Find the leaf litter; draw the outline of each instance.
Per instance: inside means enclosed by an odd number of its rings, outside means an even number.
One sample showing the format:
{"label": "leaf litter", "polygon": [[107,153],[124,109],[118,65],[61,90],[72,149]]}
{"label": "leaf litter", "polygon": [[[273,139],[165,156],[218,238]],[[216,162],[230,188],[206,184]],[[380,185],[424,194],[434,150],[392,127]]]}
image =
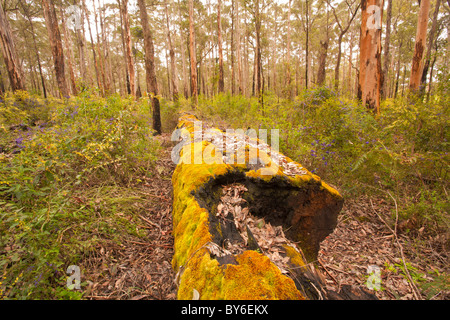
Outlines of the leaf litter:
{"label": "leaf litter", "polygon": [[[172,187],[170,178],[174,168],[170,155],[170,148],[164,148],[154,167],[151,177],[145,176],[139,177],[141,181],[136,187],[143,202],[133,208],[132,216],[127,217],[135,226],[137,232],[119,232],[114,239],[105,234],[93,232],[93,236],[97,236],[100,240],[95,249],[84,255],[79,263],[82,274],[82,289],[84,298],[95,300],[171,300],[176,299],[176,286],[173,280],[175,276],[171,264],[173,253],[172,218],[172,201],[171,197]],[[170,146],[170,134],[162,134],[158,139]],[[126,216],[118,213],[117,216]]]}
{"label": "leaf litter", "polygon": [[288,274],[288,263],[290,258],[286,256],[284,246],[287,245],[295,249],[301,254],[298,250],[295,243],[288,239],[285,235],[282,226],[274,226],[263,218],[258,217],[251,214],[246,206],[246,200],[242,198],[243,193],[247,191],[244,185],[237,183],[223,186],[222,190],[223,194],[217,207],[217,211],[216,216],[223,220],[228,219],[233,221],[244,243],[233,243],[227,240],[223,247],[211,242],[208,247],[211,253],[219,257],[227,255],[236,255],[241,253],[250,248],[256,250],[265,255],[278,267],[283,274]]}
{"label": "leaf litter", "polygon": [[[448,271],[448,254],[445,249],[440,248],[439,239],[414,239],[402,233],[398,234],[399,242],[395,243],[392,231],[385,223],[391,216],[393,208],[383,199],[363,196],[354,200],[347,200],[338,219],[338,224],[333,232],[322,242],[318,257],[319,267],[324,272],[327,288],[338,292],[344,284],[365,286],[371,275],[369,271],[371,266],[375,266],[380,272],[380,290],[372,291],[379,299],[386,300],[399,299],[403,300],[422,299],[449,299],[450,295]],[[415,284],[408,279],[405,269],[405,264]],[[402,260],[401,250],[403,250],[406,261]],[[444,279],[440,285],[436,279]]]}

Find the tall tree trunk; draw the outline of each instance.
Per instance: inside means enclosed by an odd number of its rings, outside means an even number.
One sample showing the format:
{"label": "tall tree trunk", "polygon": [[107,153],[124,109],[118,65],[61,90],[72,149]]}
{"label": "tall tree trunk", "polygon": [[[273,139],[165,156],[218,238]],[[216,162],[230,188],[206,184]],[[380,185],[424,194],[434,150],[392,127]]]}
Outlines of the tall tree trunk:
{"label": "tall tree trunk", "polygon": [[231,47],[230,49],[231,53],[231,82],[230,80],[231,93],[234,97],[235,93],[235,52],[236,48],[235,39],[235,0],[232,0],[231,7],[231,41],[230,45]]}
{"label": "tall tree trunk", "polygon": [[342,24],[341,24],[334,8],[330,3],[329,0],[327,0],[328,5],[331,7],[340,31],[338,39],[338,49],[337,60],[335,70],[335,81],[334,86],[335,90],[338,90],[339,86],[340,72],[340,66],[342,54],[342,41],[344,36],[350,27],[352,22],[356,15],[359,9],[360,4],[358,4],[358,7],[354,10],[356,11],[352,12],[351,3],[350,5],[347,1],[348,9],[350,10],[351,16],[350,20],[345,28]]}
{"label": "tall tree trunk", "polygon": [[428,70],[429,70],[431,59],[431,53],[433,49],[433,44],[435,40],[438,24],[438,17],[441,1],[442,0],[436,0],[436,4],[434,12],[432,25],[428,42],[427,51],[427,52],[423,69],[421,79],[421,83],[420,88],[421,94],[424,94],[426,86]]}
{"label": "tall tree trunk", "polygon": [[111,91],[111,83],[112,79],[110,76],[111,72],[111,68],[109,62],[109,51],[108,46],[109,48],[107,33],[104,24],[104,6],[102,7],[100,3],[100,0],[98,0],[99,19],[101,31],[102,39],[102,47],[103,51],[102,53],[103,65],[105,77],[105,91],[108,93],[112,92]]}
{"label": "tall tree trunk", "polygon": [[422,73],[423,65],[422,60],[424,52],[426,41],[428,21],[428,17],[430,6],[430,0],[421,0],[418,20],[416,37],[414,55],[413,57],[411,71],[409,87],[412,93],[416,93],[419,89]]}
{"label": "tall tree trunk", "polygon": [[325,36],[323,40],[320,40],[320,47],[321,45],[320,51],[319,62],[317,78],[317,83],[319,86],[323,86],[325,82],[326,76],[326,60],[328,51],[329,43],[329,14],[328,5],[327,7],[327,20]]}
{"label": "tall tree trunk", "polygon": [[240,21],[239,14],[239,1],[235,1],[236,9],[236,55],[238,67],[238,76],[239,94],[244,94],[244,89],[242,69],[241,45]]}
{"label": "tall tree trunk", "polygon": [[147,88],[152,103],[153,115],[153,128],[157,134],[161,134],[161,127],[160,106],[158,96],[158,91],[155,68],[154,55],[154,47],[153,43],[152,34],[149,27],[148,16],[146,9],[145,0],[138,0],[140,15],[144,38],[145,62],[146,76]]}
{"label": "tall tree trunk", "polygon": [[352,76],[353,50],[354,37],[354,33],[352,32],[351,31],[350,38],[349,52],[348,63],[348,68],[347,83],[349,95],[352,96],[353,94]]}
{"label": "tall tree trunk", "polygon": [[131,38],[130,26],[128,14],[128,0],[121,0],[121,8],[122,16],[124,31],[125,44],[126,50],[126,54],[125,58],[127,66],[130,89],[130,94],[134,97],[136,93],[135,82],[135,73],[133,60],[133,56]]}
{"label": "tall tree trunk", "polygon": [[288,99],[291,100],[292,98],[291,76],[291,24],[291,18],[290,20],[291,14],[291,0],[289,0],[288,3],[288,10],[287,23],[288,27],[287,34],[287,47],[286,68],[286,77],[287,81]]}
{"label": "tall tree trunk", "polygon": [[[181,52],[182,70],[183,90],[184,97],[187,99],[189,95],[188,92],[189,92],[188,88],[189,86],[187,76],[186,58],[187,42],[185,41],[186,37],[185,36],[182,32],[182,30],[180,27],[180,36],[179,34],[181,41]],[[178,2],[178,8],[179,20],[182,21],[181,6],[180,2]]]}
{"label": "tall tree trunk", "polygon": [[190,61],[190,65],[191,73],[190,71],[191,83],[191,95],[193,98],[194,107],[196,108],[198,104],[197,73],[197,63],[195,45],[195,41],[194,18],[194,13],[193,0],[189,0],[189,43]]}
{"label": "tall tree trunk", "polygon": [[[383,0],[361,0],[362,17],[360,47],[360,67],[358,87],[358,97],[367,108],[376,114],[379,114],[380,109],[381,71],[381,31],[382,15],[380,11],[379,21],[373,11],[374,7],[381,11]],[[375,24],[368,19],[375,17]]]}
{"label": "tall tree trunk", "polygon": [[382,99],[386,99],[387,97],[388,79],[388,73],[390,61],[390,41],[391,29],[392,7],[392,0],[387,0],[388,2],[386,22],[386,30],[384,50],[384,57],[383,76],[382,95]]}
{"label": "tall tree trunk", "polygon": [[5,86],[3,80],[3,75],[1,73],[1,69],[0,72],[0,95],[3,95],[5,91]]}
{"label": "tall tree trunk", "polygon": [[74,62],[73,54],[71,46],[70,36],[66,26],[65,19],[65,13],[62,7],[60,6],[61,21],[61,25],[64,36],[64,41],[68,66],[69,71],[70,81],[71,90],[73,95],[77,95],[78,94],[78,90],[76,85],[76,81],[74,69],[73,64],[74,66],[73,60]]}
{"label": "tall tree trunk", "polygon": [[398,56],[396,72],[396,78],[394,92],[394,98],[397,98],[399,86],[399,81],[401,69],[401,49],[403,44],[403,40],[401,40],[399,45],[398,52]]}
{"label": "tall tree trunk", "polygon": [[309,2],[310,1],[306,0],[306,31],[306,36],[305,55],[305,88],[308,89],[308,80],[309,60]]}
{"label": "tall tree trunk", "polygon": [[108,85],[106,81],[105,75],[104,58],[103,53],[101,49],[100,33],[98,27],[98,18],[96,6],[94,1],[92,1],[92,5],[94,16],[94,21],[96,33],[97,41],[97,49],[99,61],[99,64],[101,76],[103,87],[103,93],[102,91],[103,96],[106,96],[108,91]]}
{"label": "tall tree trunk", "polygon": [[[119,8],[120,14],[121,35],[122,45],[123,55],[126,56],[126,52],[127,52],[126,46],[125,35],[123,18],[122,11],[122,7],[121,0],[117,0]],[[129,96],[131,92],[130,82],[127,59],[124,65],[125,73],[125,77],[126,83],[125,81],[126,91]]]}
{"label": "tall tree trunk", "polygon": [[167,87],[168,89],[167,96],[170,96],[171,90],[170,72],[169,63],[169,53],[166,46],[165,50],[164,48],[165,56],[166,65],[167,75]]}
{"label": "tall tree trunk", "polygon": [[258,97],[261,97],[262,93],[262,81],[261,76],[262,72],[261,67],[262,69],[261,52],[261,28],[260,5],[260,0],[256,0],[255,17],[256,40],[256,69],[255,73],[256,81],[256,93]]}
{"label": "tall tree trunk", "polygon": [[62,45],[61,35],[59,30],[57,17],[53,0],[42,0],[44,15],[45,19],[51,48],[53,57],[56,76],[57,83],[60,93],[64,97],[69,97],[69,91],[67,85],[65,76],[64,59],[64,55]]}
{"label": "tall tree trunk", "polygon": [[218,35],[218,40],[219,60],[219,70],[218,91],[220,92],[224,92],[224,69],[223,62],[222,41],[222,37],[221,16],[221,0],[218,0],[217,9],[217,15]]}
{"label": "tall tree trunk", "polygon": [[[244,64],[244,95],[249,96],[250,94],[249,86],[250,78],[250,72],[249,51],[249,35],[247,29],[244,35]],[[247,15],[244,15],[244,25],[247,26]]]}
{"label": "tall tree trunk", "polygon": [[78,49],[79,61],[81,78],[82,80],[82,86],[86,86],[85,85],[88,81],[88,74],[86,64],[86,58],[84,30],[84,15],[81,10],[80,12],[81,26],[76,28],[77,43]]}
{"label": "tall tree trunk", "polygon": [[[22,2],[20,2],[21,5],[25,14],[30,25],[30,30],[32,34],[33,44],[39,71],[42,87],[44,98],[47,98],[47,90],[45,84],[45,82],[42,69],[41,61],[38,48],[37,47],[36,35],[35,33],[34,26],[32,22],[32,17],[29,11],[29,8]],[[1,3],[0,5],[0,11],[1,9]]]}
{"label": "tall tree trunk", "polygon": [[171,68],[170,67],[172,85],[173,91],[173,100],[176,101],[178,100],[178,91],[177,76],[176,69],[175,52],[172,43],[170,29],[169,20],[168,5],[168,1],[166,0],[165,8],[166,18],[167,32],[169,48],[169,52]]}
{"label": "tall tree trunk", "polygon": [[[426,100],[428,104],[430,97],[432,89],[433,77],[433,72],[435,64],[437,59],[437,55],[434,55],[433,62],[432,60],[430,74],[430,79],[428,89],[427,96]],[[436,50],[438,50],[437,46],[436,45]]]}
{"label": "tall tree trunk", "polygon": [[5,13],[2,6],[0,1],[0,37],[2,49],[3,58],[7,69],[11,87],[12,91],[21,90],[25,90],[25,84],[23,79],[22,72],[19,61],[17,55],[14,42],[13,37],[10,26]]}
{"label": "tall tree trunk", "polygon": [[90,35],[91,47],[93,56],[95,71],[96,79],[99,90],[102,90],[102,88],[99,75],[97,58],[96,56],[95,47],[92,34],[91,25],[89,17],[89,12],[86,5],[85,0],[81,0],[83,1],[83,8],[85,16],[88,21],[87,20],[89,35]]}
{"label": "tall tree trunk", "polygon": [[277,10],[275,10],[274,17],[274,28],[271,47],[271,64],[270,62],[272,72],[271,85],[272,90],[277,96],[277,81],[276,62],[277,42],[278,31],[277,18]]}

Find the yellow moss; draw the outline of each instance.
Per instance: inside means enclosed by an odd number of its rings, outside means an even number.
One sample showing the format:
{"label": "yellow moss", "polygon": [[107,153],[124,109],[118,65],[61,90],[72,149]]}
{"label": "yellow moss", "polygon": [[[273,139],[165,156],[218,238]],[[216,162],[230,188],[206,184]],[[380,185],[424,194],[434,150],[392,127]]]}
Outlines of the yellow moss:
{"label": "yellow moss", "polygon": [[246,172],[246,176],[251,178],[255,178],[255,179],[259,178],[267,182],[268,182],[274,177],[270,175],[262,175],[261,173],[261,169],[256,170],[258,171],[252,170]]}
{"label": "yellow moss", "polygon": [[290,258],[290,262],[295,265],[298,266],[302,267],[306,266],[305,262],[304,262],[303,258],[299,252],[293,247],[288,245],[283,245],[284,248],[287,256]]}
{"label": "yellow moss", "polygon": [[335,197],[339,197],[340,198],[342,197],[338,191],[330,186],[326,183],[323,180],[322,182],[322,188],[327,190],[329,192]]}
{"label": "yellow moss", "polygon": [[225,272],[223,287],[223,295],[225,299],[236,300],[283,299],[281,300],[296,299],[305,299],[296,288],[295,284],[293,280],[283,275],[279,269],[271,262],[269,258],[255,251],[246,251],[235,258],[240,265],[227,265]]}
{"label": "yellow moss", "polygon": [[208,251],[205,249],[194,253],[185,269],[181,278],[181,282],[178,291],[178,299],[183,300],[187,300],[192,299],[193,289],[195,289],[199,292],[201,300],[212,299],[224,299],[221,295],[221,288],[223,280],[223,271],[216,259],[211,259]]}
{"label": "yellow moss", "polygon": [[289,177],[289,179],[294,186],[298,187],[302,187],[306,184],[311,182],[312,178],[313,177],[309,174],[304,174],[306,175],[297,175],[294,177]]}

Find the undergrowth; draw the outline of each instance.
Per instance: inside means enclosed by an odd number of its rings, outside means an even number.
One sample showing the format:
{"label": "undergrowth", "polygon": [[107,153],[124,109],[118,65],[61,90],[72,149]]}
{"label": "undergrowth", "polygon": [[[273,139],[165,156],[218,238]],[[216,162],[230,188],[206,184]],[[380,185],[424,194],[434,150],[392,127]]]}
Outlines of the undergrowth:
{"label": "undergrowth", "polygon": [[140,236],[136,230],[132,210],[139,211],[145,198],[139,191],[140,178],[144,176],[151,177],[153,165],[158,156],[160,145],[153,137],[148,99],[136,101],[116,96],[101,98],[88,91],[64,101],[52,98],[46,100],[24,92],[6,93],[0,104],[0,249],[0,296],[4,299],[78,299],[82,297],[81,291],[66,288],[67,268],[71,265],[75,265],[103,239],[120,242],[119,234],[130,234]]}

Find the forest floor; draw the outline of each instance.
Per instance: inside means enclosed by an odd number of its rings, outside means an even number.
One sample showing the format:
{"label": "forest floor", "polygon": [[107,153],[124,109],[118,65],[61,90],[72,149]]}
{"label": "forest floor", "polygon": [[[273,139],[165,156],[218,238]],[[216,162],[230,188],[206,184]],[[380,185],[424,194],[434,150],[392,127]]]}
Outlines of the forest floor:
{"label": "forest floor", "polygon": [[[447,300],[450,296],[450,290],[441,290],[442,286],[432,280],[431,274],[441,274],[443,283],[448,282],[448,253],[445,249],[445,235],[439,235],[432,237],[419,234],[412,237],[406,234],[408,226],[399,225],[396,234],[387,222],[395,211],[395,205],[388,203],[385,199],[362,196],[357,199],[347,199],[338,219],[338,224],[333,233],[328,236],[322,243],[318,259],[320,269],[322,270],[329,288],[338,291],[343,284],[365,286],[368,281],[375,280],[370,286],[377,286],[376,281],[371,274],[369,266],[379,271],[379,286],[375,293],[379,299],[399,299],[403,300],[418,299],[428,299]],[[419,229],[419,233],[425,232]]]}
{"label": "forest floor", "polygon": [[[417,283],[425,283],[433,279],[426,274],[432,273],[447,274],[448,258],[445,251],[440,248],[443,239],[436,238],[414,241],[403,234],[405,226],[398,226],[397,238],[386,222],[395,210],[395,206],[381,198],[360,197],[346,200],[335,231],[322,242],[317,264],[323,275],[328,288],[337,291],[345,284],[365,286],[369,278],[368,266],[376,266],[380,272],[380,290],[374,291],[379,299],[450,299],[450,291],[434,290],[431,284],[426,292],[417,287]],[[172,189],[171,178],[174,166],[170,158],[171,147],[170,134],[163,134],[160,138],[164,148],[159,159],[152,179],[141,177],[147,180],[142,191],[149,194],[146,215],[139,215],[143,224],[136,227],[148,229],[147,239],[133,237],[128,234],[124,235],[120,245],[115,242],[103,241],[101,246],[90,256],[84,259],[82,268],[87,271],[84,275],[88,284],[84,297],[88,299],[154,299],[159,300],[176,299],[177,288],[174,282],[174,273],[171,266],[173,247],[171,207],[172,203]],[[414,279],[414,284],[407,279]]]}
{"label": "forest floor", "polygon": [[158,137],[163,147],[160,157],[157,161],[152,178],[140,177],[144,182],[141,191],[149,196],[146,202],[146,214],[139,214],[139,218],[142,223],[136,227],[148,230],[146,238],[136,237],[126,233],[119,236],[120,245],[115,241],[102,241],[100,246],[96,249],[94,253],[84,259],[81,267],[84,272],[84,279],[88,284],[83,298],[98,300],[102,299],[115,300],[172,300],[176,299],[176,286],[174,280],[174,275],[171,263],[173,252],[172,219],[171,215],[172,209],[172,186],[171,181],[174,165],[170,157],[171,147],[170,134],[163,134]]}

